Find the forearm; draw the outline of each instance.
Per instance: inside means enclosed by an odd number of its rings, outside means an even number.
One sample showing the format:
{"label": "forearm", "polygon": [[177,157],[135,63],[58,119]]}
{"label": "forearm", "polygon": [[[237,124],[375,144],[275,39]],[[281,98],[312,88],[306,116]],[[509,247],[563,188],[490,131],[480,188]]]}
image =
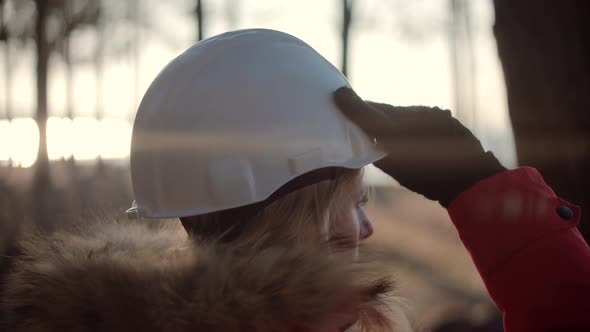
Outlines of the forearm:
{"label": "forearm", "polygon": [[506,330],[521,331],[551,328],[590,327],[590,319],[582,310],[588,305],[590,293],[590,249],[576,229],[580,214],[579,208],[558,198],[545,183],[537,171],[531,168],[522,168],[504,172],[481,181],[458,196],[450,205],[448,210],[463,242],[470,253],[494,301],[505,314]]}

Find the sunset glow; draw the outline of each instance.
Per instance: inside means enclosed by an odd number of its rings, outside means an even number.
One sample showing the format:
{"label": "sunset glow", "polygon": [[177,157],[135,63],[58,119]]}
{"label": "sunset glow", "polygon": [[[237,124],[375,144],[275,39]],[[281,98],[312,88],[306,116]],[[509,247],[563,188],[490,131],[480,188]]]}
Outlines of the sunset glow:
{"label": "sunset glow", "polygon": [[[93,160],[99,157],[103,159],[123,159],[128,156],[131,136],[131,125],[125,120],[111,118],[100,120],[89,117],[78,117],[73,119],[56,117],[50,117],[47,122],[48,154],[50,160],[59,160],[73,158],[77,160]],[[0,120],[0,164],[5,165],[11,164],[16,167],[31,167],[36,161],[39,139],[39,133],[38,128],[34,120],[29,118],[19,118],[11,121],[5,120]]]}

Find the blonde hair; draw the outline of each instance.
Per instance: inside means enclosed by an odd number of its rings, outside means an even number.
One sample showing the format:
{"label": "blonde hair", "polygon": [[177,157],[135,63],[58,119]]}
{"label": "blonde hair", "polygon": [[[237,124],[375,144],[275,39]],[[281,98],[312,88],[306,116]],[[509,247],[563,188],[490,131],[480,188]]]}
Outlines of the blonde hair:
{"label": "blonde hair", "polygon": [[[246,208],[241,208],[186,218],[182,218],[183,226],[196,241],[213,241],[224,242],[237,252],[244,248],[244,252],[257,248],[279,247],[292,246],[327,243],[330,249],[344,247],[349,244],[329,241],[343,202],[353,198],[354,191],[362,187],[362,170],[341,169],[333,178],[311,184],[285,194],[253,213]],[[352,327],[352,331],[413,331],[407,316],[408,309],[398,297],[385,298],[380,296],[375,298],[378,303],[368,302],[360,310],[358,320]],[[351,262],[351,269],[358,268],[368,280],[379,280],[384,271],[375,265],[357,261],[356,265]]]}
{"label": "blonde hair", "polygon": [[225,242],[232,245],[239,245],[264,247],[274,245],[291,245],[313,241],[319,243],[329,240],[330,233],[342,201],[350,198],[351,193],[362,181],[362,170],[340,169],[333,178],[311,184],[285,194],[257,211],[250,213],[241,208],[186,218],[182,218],[183,225],[192,236],[199,240],[209,240]]}

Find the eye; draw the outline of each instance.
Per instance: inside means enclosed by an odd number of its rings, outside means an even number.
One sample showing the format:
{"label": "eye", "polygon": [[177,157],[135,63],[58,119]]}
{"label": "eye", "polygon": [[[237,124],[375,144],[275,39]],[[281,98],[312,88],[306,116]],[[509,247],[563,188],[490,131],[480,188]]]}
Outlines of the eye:
{"label": "eye", "polygon": [[356,203],[356,207],[359,208],[361,208],[367,204],[369,200],[368,194],[367,190],[363,190],[363,191],[360,196]]}

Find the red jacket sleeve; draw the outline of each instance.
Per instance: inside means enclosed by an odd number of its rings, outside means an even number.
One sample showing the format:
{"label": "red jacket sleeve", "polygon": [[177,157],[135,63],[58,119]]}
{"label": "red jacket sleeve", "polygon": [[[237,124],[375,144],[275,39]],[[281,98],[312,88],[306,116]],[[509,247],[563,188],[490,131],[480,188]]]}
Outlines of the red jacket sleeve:
{"label": "red jacket sleeve", "polygon": [[504,326],[506,331],[539,331],[553,329],[571,330],[590,329],[590,249],[576,228],[580,217],[580,208],[562,200],[547,186],[538,172],[534,168],[525,167],[504,172],[481,181],[458,196],[449,206],[448,211],[492,298],[504,315]]}

